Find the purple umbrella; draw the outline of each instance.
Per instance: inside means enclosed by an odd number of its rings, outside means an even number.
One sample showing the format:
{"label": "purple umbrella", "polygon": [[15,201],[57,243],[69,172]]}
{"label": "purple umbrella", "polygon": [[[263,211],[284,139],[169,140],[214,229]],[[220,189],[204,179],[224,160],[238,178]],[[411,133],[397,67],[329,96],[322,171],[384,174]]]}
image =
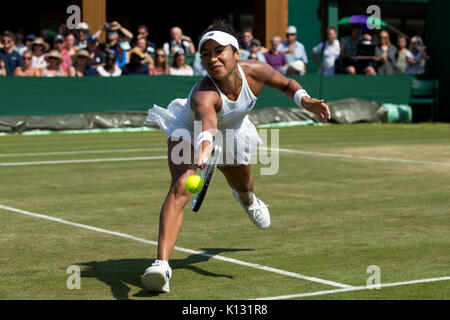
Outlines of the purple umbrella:
{"label": "purple umbrella", "polygon": [[382,29],[386,29],[386,24],[380,19],[379,18],[369,17],[365,15],[352,15],[354,16],[345,17],[341,19],[338,21],[338,25],[345,26],[350,26],[356,24],[356,25],[360,25],[362,27],[363,31],[370,31],[374,29],[369,29],[368,24],[368,22],[375,26],[375,25],[379,25]]}

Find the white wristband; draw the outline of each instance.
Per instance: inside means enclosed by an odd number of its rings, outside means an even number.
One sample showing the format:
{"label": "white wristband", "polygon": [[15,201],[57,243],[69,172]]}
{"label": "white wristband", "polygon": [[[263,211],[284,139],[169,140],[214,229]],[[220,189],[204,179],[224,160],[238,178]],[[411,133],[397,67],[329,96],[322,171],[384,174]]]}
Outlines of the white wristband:
{"label": "white wristband", "polygon": [[307,90],[301,89],[297,91],[296,92],[294,96],[294,102],[300,107],[302,106],[301,102],[303,97],[305,96],[309,98],[311,98],[310,97],[306,91]]}
{"label": "white wristband", "polygon": [[197,151],[200,147],[203,141],[209,141],[212,147],[213,142],[213,138],[212,134],[208,131],[204,131],[200,133],[197,138],[195,147]]}

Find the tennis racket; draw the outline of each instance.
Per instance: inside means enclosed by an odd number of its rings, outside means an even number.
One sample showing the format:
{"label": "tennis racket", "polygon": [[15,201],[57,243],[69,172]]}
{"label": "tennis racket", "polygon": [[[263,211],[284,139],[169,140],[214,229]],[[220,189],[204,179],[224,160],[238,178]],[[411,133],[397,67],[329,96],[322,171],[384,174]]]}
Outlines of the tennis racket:
{"label": "tennis racket", "polygon": [[200,208],[206,195],[206,193],[213,178],[222,149],[218,144],[213,149],[209,157],[203,166],[200,175],[204,183],[202,190],[199,193],[195,194],[192,203],[192,211],[197,212]]}

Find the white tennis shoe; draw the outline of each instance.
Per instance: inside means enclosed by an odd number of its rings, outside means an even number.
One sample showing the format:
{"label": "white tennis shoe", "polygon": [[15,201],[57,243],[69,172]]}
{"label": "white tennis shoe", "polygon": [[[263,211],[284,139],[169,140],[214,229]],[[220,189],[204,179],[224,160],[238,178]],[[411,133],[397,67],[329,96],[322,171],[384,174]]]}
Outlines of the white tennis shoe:
{"label": "white tennis shoe", "polygon": [[172,270],[169,265],[167,261],[163,260],[156,260],[151,266],[146,269],[144,273],[141,277],[141,280],[144,286],[150,291],[155,292],[159,292],[168,293],[170,290],[169,285],[169,281],[172,275]]}
{"label": "white tennis shoe", "polygon": [[270,214],[268,209],[264,202],[259,199],[253,194],[253,204],[248,207],[243,204],[237,192],[232,189],[233,194],[236,199],[246,211],[248,215],[251,220],[257,227],[261,229],[267,229],[270,225]]}

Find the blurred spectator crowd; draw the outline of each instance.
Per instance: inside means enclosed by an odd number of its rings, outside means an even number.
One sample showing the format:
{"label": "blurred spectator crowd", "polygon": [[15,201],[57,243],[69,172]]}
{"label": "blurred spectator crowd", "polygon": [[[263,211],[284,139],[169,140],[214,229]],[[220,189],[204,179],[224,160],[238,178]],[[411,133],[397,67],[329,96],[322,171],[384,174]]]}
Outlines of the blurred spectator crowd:
{"label": "blurred spectator crowd", "polygon": [[[167,42],[158,48],[149,38],[149,31],[147,25],[139,25],[135,35],[115,21],[104,25],[100,30],[92,32],[85,22],[80,23],[74,31],[68,30],[62,24],[55,36],[50,41],[32,34],[25,35],[21,30],[16,32],[4,31],[0,36],[0,75],[55,77],[75,77],[92,76],[113,77],[131,75],[178,75],[182,76],[205,75],[206,71],[202,64],[200,55],[196,50],[194,42],[176,26],[170,29]],[[338,39],[336,29],[330,26],[326,31],[326,41],[318,43],[311,51],[311,57],[318,66],[320,74],[331,75],[338,73],[375,75],[406,74],[423,74],[427,56],[423,40],[417,35],[410,39],[403,35],[395,35],[396,45],[391,43],[392,37],[385,29],[375,33],[363,32],[361,25],[353,25],[349,35]],[[265,62],[284,74],[291,75],[304,75],[307,71],[308,60],[307,53],[295,26],[289,26],[286,31],[284,41],[280,35],[272,35],[269,49],[262,46],[260,40],[255,38],[251,29],[240,30],[240,49],[241,59],[252,59]],[[104,33],[107,42],[98,42]]]}

